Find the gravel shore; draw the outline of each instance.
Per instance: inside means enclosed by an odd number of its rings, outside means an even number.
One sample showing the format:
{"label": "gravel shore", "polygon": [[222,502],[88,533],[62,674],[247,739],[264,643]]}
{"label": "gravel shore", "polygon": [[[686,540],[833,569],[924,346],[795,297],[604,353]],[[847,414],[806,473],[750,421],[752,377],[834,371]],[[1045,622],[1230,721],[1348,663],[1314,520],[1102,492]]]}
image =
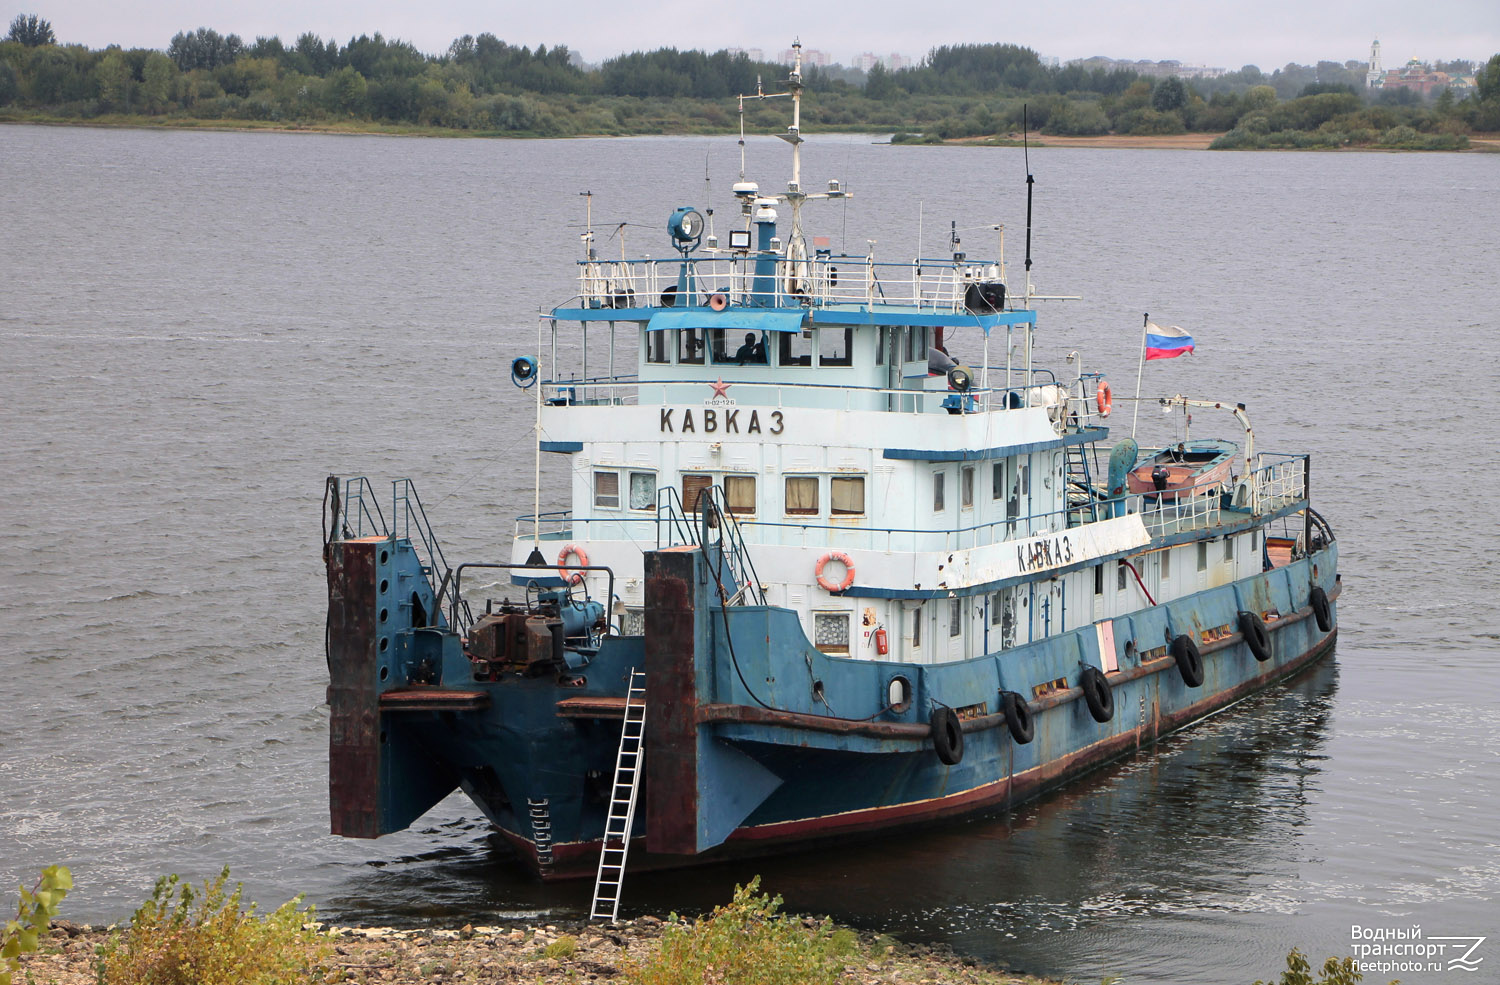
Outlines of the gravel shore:
{"label": "gravel shore", "polygon": [[[628,982],[627,968],[656,950],[664,921],[645,916],[611,925],[564,923],[519,927],[466,926],[457,930],[402,930],[387,928],[325,928],[333,943],[332,965],[345,981],[372,985],[501,983],[522,982],[535,985],[585,985],[592,982]],[[979,965],[940,946],[908,945],[877,935],[860,934],[864,955],[845,969],[845,981],[862,985],[938,985],[1058,985],[1047,980]],[[108,929],[57,921],[36,954],[24,956],[21,980],[44,985],[95,985],[95,952],[108,939]]]}

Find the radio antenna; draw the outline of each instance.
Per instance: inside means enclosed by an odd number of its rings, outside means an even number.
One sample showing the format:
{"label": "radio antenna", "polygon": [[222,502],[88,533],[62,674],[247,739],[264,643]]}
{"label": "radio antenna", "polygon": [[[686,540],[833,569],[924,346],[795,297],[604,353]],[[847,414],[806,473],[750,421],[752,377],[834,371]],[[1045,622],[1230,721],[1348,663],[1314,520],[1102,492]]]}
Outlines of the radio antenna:
{"label": "radio antenna", "polygon": [[1029,306],[1032,291],[1031,278],[1032,257],[1031,252],[1034,177],[1029,168],[1029,122],[1027,105],[1023,104],[1023,153],[1026,171],[1027,200],[1025,255],[1024,264],[1026,275],[1026,299]]}

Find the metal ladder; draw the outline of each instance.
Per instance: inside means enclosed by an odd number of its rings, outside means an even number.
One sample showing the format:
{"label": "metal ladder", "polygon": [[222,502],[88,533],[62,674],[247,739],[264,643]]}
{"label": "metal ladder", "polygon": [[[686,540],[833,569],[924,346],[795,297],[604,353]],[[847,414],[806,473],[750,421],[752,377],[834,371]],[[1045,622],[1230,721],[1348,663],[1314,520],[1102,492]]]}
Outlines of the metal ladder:
{"label": "metal ladder", "polygon": [[1091,522],[1095,522],[1099,519],[1097,499],[1094,493],[1090,465],[1083,444],[1067,446],[1066,452],[1065,496],[1067,509],[1067,526],[1072,527]]}
{"label": "metal ladder", "polygon": [[621,738],[591,909],[590,918],[613,921],[617,918],[644,756],[643,738],[645,714],[645,675],[631,667]]}

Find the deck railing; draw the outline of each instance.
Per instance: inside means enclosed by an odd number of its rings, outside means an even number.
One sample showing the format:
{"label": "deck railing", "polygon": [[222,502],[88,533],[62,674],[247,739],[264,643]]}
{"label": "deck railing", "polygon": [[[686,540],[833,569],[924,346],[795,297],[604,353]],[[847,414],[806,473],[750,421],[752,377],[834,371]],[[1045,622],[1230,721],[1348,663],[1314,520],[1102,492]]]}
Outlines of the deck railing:
{"label": "deck railing", "polygon": [[1256,456],[1255,468],[1251,472],[1249,485],[1252,497],[1251,508],[1257,514],[1273,511],[1291,503],[1307,498],[1308,455],[1294,455],[1261,453]]}
{"label": "deck railing", "polygon": [[[999,280],[999,265],[934,259],[905,262],[876,262],[870,256],[820,255],[804,260],[775,259],[772,278],[756,274],[763,254],[739,253],[686,259],[580,261],[580,304],[585,307],[626,309],[699,302],[715,294],[724,294],[732,304],[771,305],[873,303],[914,306],[927,312],[964,312],[966,293],[970,284]],[[703,297],[687,299],[675,297],[683,281],[684,263],[696,293]]]}

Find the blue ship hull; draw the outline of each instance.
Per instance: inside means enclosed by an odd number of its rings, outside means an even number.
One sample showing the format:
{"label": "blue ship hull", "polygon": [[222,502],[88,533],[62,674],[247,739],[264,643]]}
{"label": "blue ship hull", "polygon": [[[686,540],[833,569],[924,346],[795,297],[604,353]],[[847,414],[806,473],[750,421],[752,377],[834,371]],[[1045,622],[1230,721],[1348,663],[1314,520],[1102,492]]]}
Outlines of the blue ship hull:
{"label": "blue ship hull", "polygon": [[[333,738],[330,758],[335,832],[369,838],[404,827],[457,786],[463,788],[543,879],[591,876],[599,860],[630,670],[648,675],[642,809],[635,814],[630,869],[665,867],[778,851],[818,841],[1014,806],[1110,759],[1130,752],[1300,670],[1332,647],[1337,608],[1314,605],[1314,587],[1330,602],[1339,596],[1336,543],[1263,573],[1114,619],[1113,717],[1098,722],[1079,686],[1064,686],[1028,701],[1035,735],[1023,744],[1008,726],[1000,695],[1028,692],[1036,680],[1075,684],[1082,667],[1101,666],[1100,638],[1093,624],[979,658],[936,665],[834,657],[816,650],[789,609],[716,605],[711,551],[683,548],[647,553],[647,619],[645,636],[606,636],[580,674],[477,681],[462,639],[444,625],[421,627],[410,621],[436,611],[436,594],[406,539],[370,538],[330,543]],[[962,740],[957,763],[943,762],[927,708],[960,709]],[[1192,687],[1165,644],[1182,635],[1198,642],[1202,683]],[[1237,613],[1271,613],[1262,661],[1236,626]],[[910,684],[904,709],[889,707],[890,681],[898,676]],[[382,587],[398,584],[403,605],[381,606]],[[430,679],[412,685],[414,666]]]}

